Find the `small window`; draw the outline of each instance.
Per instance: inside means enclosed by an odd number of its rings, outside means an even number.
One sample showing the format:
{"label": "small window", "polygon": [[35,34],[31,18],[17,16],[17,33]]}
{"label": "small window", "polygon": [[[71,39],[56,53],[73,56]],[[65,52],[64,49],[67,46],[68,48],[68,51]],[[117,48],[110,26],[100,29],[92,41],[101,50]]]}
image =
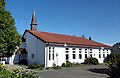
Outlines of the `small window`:
{"label": "small window", "polygon": [[73,59],[76,59],[76,57],[74,53],[73,55]]}
{"label": "small window", "polygon": [[101,51],[100,48],[99,51]]}
{"label": "small window", "polygon": [[82,59],[82,54],[79,54],[79,59]]}
{"label": "small window", "polygon": [[92,49],[89,50],[92,51]]}
{"label": "small window", "polygon": [[34,58],[34,54],[31,54],[31,58]]}
{"label": "small window", "polygon": [[71,49],[74,50],[75,50],[75,48]]}
{"label": "small window", "polygon": [[85,54],[85,58],[87,58],[87,54]]}
{"label": "small window", "polygon": [[82,53],[82,51],[79,51],[79,53]]}
{"label": "small window", "polygon": [[66,53],[69,53],[69,51],[66,51]]}
{"label": "small window", "polygon": [[51,47],[48,48],[51,49]]}
{"label": "small window", "polygon": [[103,50],[104,52],[104,49]]}
{"label": "small window", "polygon": [[66,50],[69,50],[69,48],[66,48]]}
{"label": "small window", "polygon": [[90,53],[92,53],[91,51]]}
{"label": "small window", "polygon": [[75,53],[75,51],[72,52]]}

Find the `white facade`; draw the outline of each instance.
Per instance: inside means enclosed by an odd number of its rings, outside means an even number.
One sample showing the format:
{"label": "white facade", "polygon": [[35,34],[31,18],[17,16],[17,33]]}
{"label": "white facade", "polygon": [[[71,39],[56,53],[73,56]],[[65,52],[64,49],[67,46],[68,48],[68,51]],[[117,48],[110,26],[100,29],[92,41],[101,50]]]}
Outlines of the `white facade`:
{"label": "white facade", "polygon": [[30,64],[34,63],[41,64],[45,64],[45,45],[46,47],[45,43],[40,40],[34,36],[27,32],[26,33],[24,36],[24,37],[26,40],[26,42],[22,44],[22,46],[21,47],[26,49],[28,53],[27,58],[28,63]]}
{"label": "white facade", "polygon": [[[98,59],[99,63],[103,63],[105,57],[111,53],[112,52],[108,49],[100,49],[90,48],[86,48],[78,47],[80,48],[76,47],[78,48],[74,47],[59,47],[53,46],[50,46],[46,47],[47,49],[46,53],[48,54],[45,56],[49,57],[47,59],[46,67],[52,67],[54,63],[55,64],[60,66],[67,61],[69,61],[73,63],[83,63],[85,58],[92,56],[93,57]],[[67,58],[68,56],[68,60]]]}
{"label": "white facade", "polygon": [[94,57],[98,59],[99,63],[103,63],[104,58],[109,54],[111,53],[111,50],[110,49],[102,48],[85,48],[81,46],[72,47],[65,45],[67,46],[61,46],[49,45],[45,43],[41,40],[36,37],[28,32],[26,32],[23,37],[24,38],[26,39],[26,42],[22,43],[22,46],[21,47],[26,49],[28,53],[27,56],[28,63],[30,64],[34,63],[39,64],[45,64],[45,67],[52,67],[53,65],[53,64],[61,66],[64,63],[68,60],[69,61],[73,63],[83,63],[85,58],[90,57],[90,56]]}

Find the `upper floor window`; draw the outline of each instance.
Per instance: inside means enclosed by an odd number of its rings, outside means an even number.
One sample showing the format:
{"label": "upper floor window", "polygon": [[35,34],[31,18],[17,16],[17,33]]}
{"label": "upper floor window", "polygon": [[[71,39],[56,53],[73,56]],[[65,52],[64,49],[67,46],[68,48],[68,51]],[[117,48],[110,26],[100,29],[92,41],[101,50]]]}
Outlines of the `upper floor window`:
{"label": "upper floor window", "polygon": [[74,50],[75,50],[75,48],[71,49]]}
{"label": "upper floor window", "polygon": [[66,48],[66,50],[69,50],[69,48]]}

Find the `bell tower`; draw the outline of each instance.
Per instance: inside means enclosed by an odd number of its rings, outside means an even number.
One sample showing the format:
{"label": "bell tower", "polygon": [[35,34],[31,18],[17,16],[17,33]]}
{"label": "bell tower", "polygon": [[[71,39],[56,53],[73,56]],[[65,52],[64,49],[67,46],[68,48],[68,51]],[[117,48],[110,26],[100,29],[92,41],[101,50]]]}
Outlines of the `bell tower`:
{"label": "bell tower", "polygon": [[30,30],[37,30],[37,26],[36,28],[37,24],[36,21],[35,10],[32,15],[32,18],[30,26],[31,26]]}

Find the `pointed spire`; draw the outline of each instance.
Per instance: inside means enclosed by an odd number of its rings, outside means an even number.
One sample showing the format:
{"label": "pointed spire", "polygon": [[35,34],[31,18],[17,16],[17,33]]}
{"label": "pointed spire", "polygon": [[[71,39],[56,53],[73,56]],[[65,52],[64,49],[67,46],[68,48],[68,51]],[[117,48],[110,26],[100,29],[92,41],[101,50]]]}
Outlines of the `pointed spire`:
{"label": "pointed spire", "polygon": [[36,25],[37,27],[36,19],[35,12],[34,10],[32,17],[31,23],[30,26],[31,24],[31,29],[29,30],[37,30]]}

